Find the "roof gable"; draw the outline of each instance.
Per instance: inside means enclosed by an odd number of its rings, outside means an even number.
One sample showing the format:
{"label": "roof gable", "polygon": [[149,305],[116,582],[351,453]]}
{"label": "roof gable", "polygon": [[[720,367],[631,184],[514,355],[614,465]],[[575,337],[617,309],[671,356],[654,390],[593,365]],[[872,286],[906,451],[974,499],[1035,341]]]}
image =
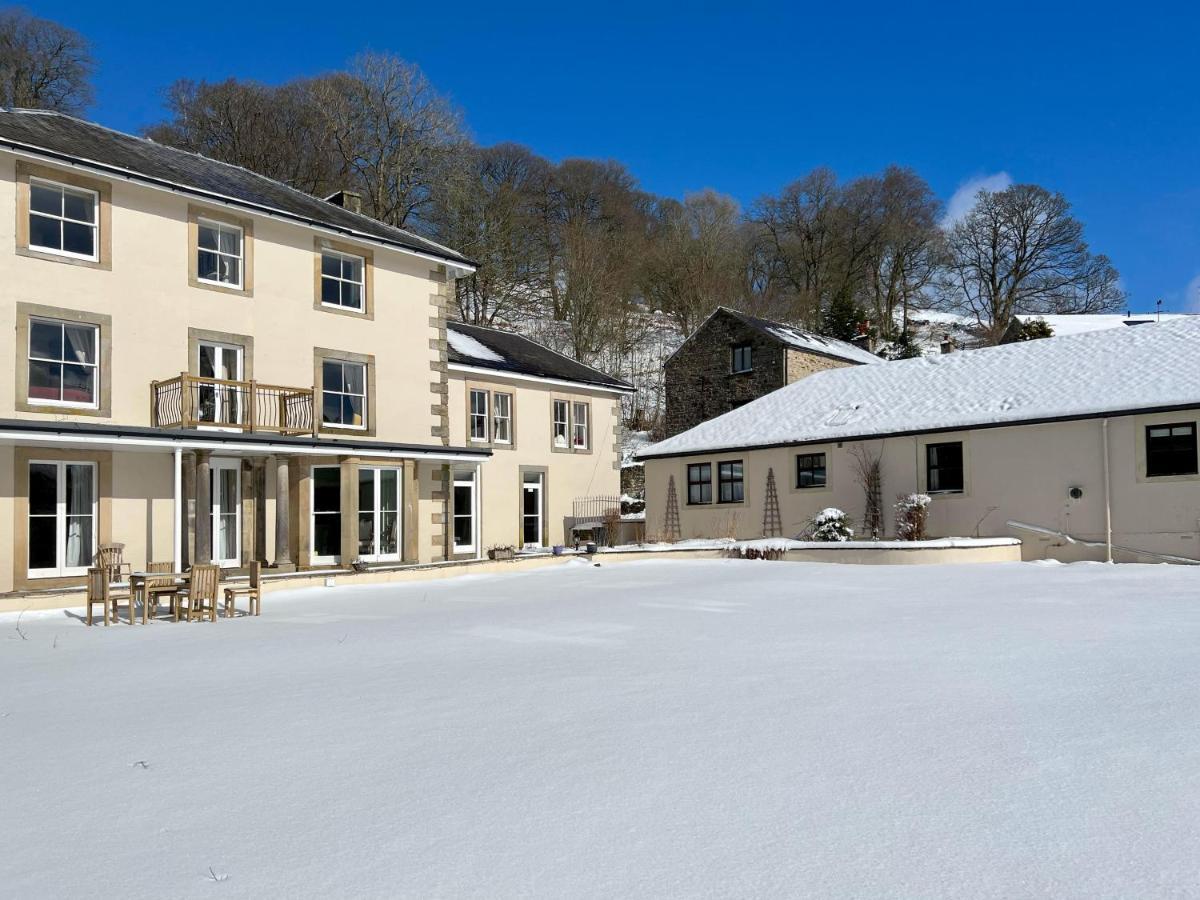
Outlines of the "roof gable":
{"label": "roof gable", "polygon": [[765,337],[790,349],[858,364],[869,364],[885,362],[885,360],[854,344],[809,332],[792,325],[759,318],[725,306],[718,306],[683,342],[664,362],[668,362],[695,338],[702,336],[709,323],[718,316],[725,316],[733,319]]}

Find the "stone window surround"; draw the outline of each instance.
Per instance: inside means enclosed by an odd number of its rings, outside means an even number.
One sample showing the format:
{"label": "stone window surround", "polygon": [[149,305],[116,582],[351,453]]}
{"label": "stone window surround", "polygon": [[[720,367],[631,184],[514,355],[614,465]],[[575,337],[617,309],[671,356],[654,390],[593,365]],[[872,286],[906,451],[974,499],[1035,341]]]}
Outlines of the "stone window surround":
{"label": "stone window surround", "polygon": [[[465,400],[466,424],[465,437],[467,445],[473,447],[507,450],[515,450],[517,445],[517,409],[515,389],[505,386],[498,389],[496,385],[477,381],[466,381],[465,386]],[[488,438],[485,442],[471,439],[471,391],[482,391],[487,394]],[[494,438],[495,430],[495,414],[494,397],[497,393],[510,395],[510,442],[496,442]]]}
{"label": "stone window surround", "polygon": [[[317,235],[314,239],[314,293],[313,308],[321,312],[367,320],[374,320],[374,264],[372,251],[362,247],[333,240]],[[326,250],[363,258],[363,307],[361,311],[329,305],[322,303],[322,253]]]}
{"label": "stone window surround", "polygon": [[[314,417],[319,433],[327,435],[376,436],[377,408],[376,373],[375,355],[363,354],[326,348],[314,347],[313,383],[314,387]],[[364,364],[366,372],[366,423],[364,428],[324,424],[322,420],[323,394],[323,364],[326,360]]]}
{"label": "stone window surround", "polygon": [[[111,271],[112,267],[112,189],[110,183],[73,172],[19,160],[16,163],[16,251],[18,255],[66,264]],[[89,260],[29,247],[30,177],[97,192],[99,198],[97,222],[97,260]]]}
{"label": "stone window surround", "polygon": [[524,546],[524,487],[526,474],[541,474],[541,510],[543,547],[554,546],[550,537],[549,498],[550,489],[549,482],[549,466],[519,465],[517,488],[518,492],[517,515],[517,539],[514,546],[520,547]]}
{"label": "stone window surround", "polygon": [[[575,395],[552,393],[550,399],[550,444],[551,452],[558,453],[593,454],[596,442],[595,436],[596,432],[593,406],[591,397]],[[587,418],[588,424],[588,446],[584,448],[578,448],[574,446],[573,436],[574,426],[574,403],[586,404],[588,408]],[[568,447],[556,447],[554,440],[554,405],[556,401],[566,402],[568,410],[567,431]]]}
{"label": "stone window surround", "polygon": [[252,336],[191,327],[188,327],[188,371],[194,375],[199,376],[199,346],[201,341],[242,347],[242,369],[241,380],[249,381],[254,379],[254,366],[253,362],[254,340]]}
{"label": "stone window surround", "polygon": [[60,588],[77,587],[85,583],[86,576],[63,576],[30,578],[28,572],[28,519],[29,463],[34,460],[90,462],[97,465],[97,518],[95,534],[95,547],[112,541],[112,451],[84,451],[39,447],[15,447],[13,457],[13,533],[14,537],[13,584],[15,590],[42,590]]}
{"label": "stone window surround", "polygon": [[[189,204],[187,212],[188,268],[188,285],[193,287],[246,298],[253,298],[254,268],[254,245],[253,222],[250,218],[234,215],[218,208]],[[242,230],[242,288],[237,288],[200,280],[198,276],[198,225],[201,218],[237,227]]]}
{"label": "stone window surround", "polygon": [[[16,335],[15,410],[22,412],[39,414],[100,417],[106,418],[111,416],[112,350],[111,315],[54,307],[22,302],[16,305]],[[99,330],[99,362],[97,378],[97,406],[93,408],[31,403],[28,398],[29,364],[28,360],[29,324],[31,318],[43,318],[96,326]]]}

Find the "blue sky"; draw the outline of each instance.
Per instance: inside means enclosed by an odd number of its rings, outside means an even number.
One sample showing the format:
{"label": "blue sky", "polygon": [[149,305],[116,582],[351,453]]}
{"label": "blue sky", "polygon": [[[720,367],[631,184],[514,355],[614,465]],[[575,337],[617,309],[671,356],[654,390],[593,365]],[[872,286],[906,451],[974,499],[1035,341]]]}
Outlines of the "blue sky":
{"label": "blue sky", "polygon": [[361,49],[390,50],[421,66],[436,86],[458,104],[478,142],[520,142],[555,160],[570,156],[613,158],[626,163],[645,189],[674,196],[711,186],[747,204],[821,164],[849,178],[895,163],[916,168],[945,200],[978,179],[1030,181],[1063,192],[1073,204],[1094,250],[1112,257],[1136,310],[1152,309],[1160,297],[1168,309],[1200,309],[1200,86],[1196,48],[1200,11],[1125,5],[856,3],[528,4],[328,4],[88,4],[58,0],[26,3],[32,11],[78,29],[93,41],[98,61],[96,120],[131,131],[162,118],[161,92],[176,77],[216,79],[235,76],[273,82],[335,68]]}

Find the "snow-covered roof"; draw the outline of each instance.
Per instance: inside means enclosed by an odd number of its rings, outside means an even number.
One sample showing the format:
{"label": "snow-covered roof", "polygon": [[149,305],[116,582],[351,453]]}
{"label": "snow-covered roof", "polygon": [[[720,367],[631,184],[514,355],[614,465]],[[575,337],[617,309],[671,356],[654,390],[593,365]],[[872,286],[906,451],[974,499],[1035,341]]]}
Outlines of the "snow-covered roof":
{"label": "snow-covered roof", "polygon": [[639,458],[664,457],[731,449],[809,443],[1106,414],[1152,408],[1200,405],[1200,317],[1185,317],[1162,325],[1102,330],[956,353],[892,362],[885,366],[854,366],[818,372],[732,411],[639,451]]}
{"label": "snow-covered roof", "polygon": [[572,359],[522,335],[497,329],[457,322],[447,322],[448,362],[453,366],[488,369],[503,373],[570,382],[629,393],[634,388],[629,383]]}
{"label": "snow-covered roof", "polygon": [[1023,321],[1042,319],[1051,327],[1054,336],[1062,336],[1106,329],[1172,321],[1192,316],[1182,313],[1144,313],[1142,314],[1049,314],[1045,315],[1031,314],[1024,314],[1017,316]]}
{"label": "snow-covered roof", "polygon": [[717,308],[684,343],[701,332],[710,319],[719,314],[725,314],[733,317],[749,327],[778,340],[791,348],[860,364],[868,364],[884,362],[881,358],[860,347],[848,342],[812,333],[793,325],[760,318],[731,308],[722,306]]}
{"label": "snow-covered roof", "polygon": [[447,337],[449,348],[461,356],[467,358],[481,362],[503,362],[505,358],[469,335],[453,328],[447,328]]}

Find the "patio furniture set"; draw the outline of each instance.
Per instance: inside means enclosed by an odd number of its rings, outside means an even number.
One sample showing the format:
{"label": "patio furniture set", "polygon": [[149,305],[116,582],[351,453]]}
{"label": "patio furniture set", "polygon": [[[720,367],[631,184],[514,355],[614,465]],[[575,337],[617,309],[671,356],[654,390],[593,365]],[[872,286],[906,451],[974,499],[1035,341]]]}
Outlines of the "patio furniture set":
{"label": "patio furniture set", "polygon": [[140,603],[142,624],[147,624],[152,617],[157,618],[163,600],[170,601],[170,613],[174,621],[217,621],[218,595],[223,596],[224,615],[228,619],[236,614],[236,600],[243,597],[248,601],[246,615],[261,615],[261,562],[250,562],[248,582],[220,587],[221,569],[216,565],[193,565],[186,571],[175,571],[174,564],[167,562],[151,562],[145,571],[133,571],[131,564],[122,561],[124,544],[108,544],[100,547],[96,557],[96,565],[88,569],[87,586],[87,625],[93,625],[93,606],[102,605],[105,626],[118,619],[118,606],[127,605],[129,624],[137,622],[136,612]]}

